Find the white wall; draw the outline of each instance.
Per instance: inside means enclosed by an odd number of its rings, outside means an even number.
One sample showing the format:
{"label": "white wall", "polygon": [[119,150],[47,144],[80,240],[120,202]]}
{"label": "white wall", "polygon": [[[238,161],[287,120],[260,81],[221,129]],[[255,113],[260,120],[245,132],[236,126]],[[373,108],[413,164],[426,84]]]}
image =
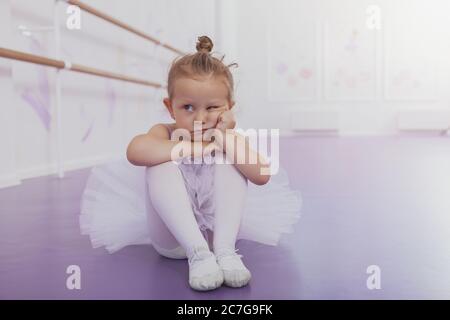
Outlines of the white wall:
{"label": "white wall", "polygon": [[[13,90],[13,82],[11,81],[12,73],[12,67],[10,62],[0,58],[0,95],[2,98],[2,102],[0,110],[0,183],[0,187],[8,185],[18,184],[18,179],[16,167],[16,139],[14,130],[15,116],[15,98]],[[11,24],[11,16],[9,8],[9,3],[5,1],[0,1],[0,20],[4,26],[8,26]],[[10,29],[6,27],[0,28],[0,37],[2,45],[9,46],[12,42]]]}
{"label": "white wall", "polygon": [[[62,91],[62,159],[66,170],[89,166],[112,157],[124,157],[127,143],[137,134],[146,132],[156,122],[170,120],[162,103],[165,91],[123,82],[64,71],[61,75]],[[2,95],[2,107],[0,111],[0,187],[17,184],[22,179],[56,173],[56,158],[55,69],[0,58],[0,91]],[[91,15],[85,12],[81,12],[81,30],[70,30],[65,27],[67,5],[61,1],[58,5],[58,12],[61,19],[61,37],[62,59],[81,64],[145,79],[165,84],[168,68],[175,54]],[[215,2],[206,0],[185,1],[171,0],[167,1],[151,0],[86,0],[84,2],[145,32],[185,52],[195,52],[196,37],[205,34],[215,38]],[[31,36],[26,36],[17,28],[21,25],[32,28],[53,26],[54,0],[31,1],[27,0],[0,0],[0,46],[55,58],[56,52],[54,33],[50,31],[32,31]]]}
{"label": "white wall", "polygon": [[[238,26],[238,61],[241,66],[238,96],[244,124],[270,128],[276,127],[288,130],[293,128],[292,123],[302,123],[303,117],[309,119],[307,125],[312,126],[316,120],[319,127],[323,118],[325,128],[336,114],[341,134],[391,134],[397,132],[397,117],[400,112],[412,110],[424,110],[417,114],[418,120],[428,116],[428,110],[433,113],[428,120],[429,128],[443,124],[432,122],[437,114],[447,118],[446,123],[450,127],[450,59],[450,21],[447,17],[450,12],[450,1],[444,0],[338,0],[279,0],[248,0],[236,2],[236,20],[229,23]],[[381,30],[371,30],[365,25],[368,15],[366,10],[369,5],[377,5],[381,10]],[[339,86],[335,83],[337,75],[341,77]],[[353,28],[358,32],[352,40]]]}
{"label": "white wall", "polygon": [[[342,134],[390,134],[398,132],[398,123],[405,129],[441,129],[450,124],[450,20],[446,19],[450,11],[450,1],[444,0],[315,0],[215,0],[150,0],[84,0],[89,4],[189,53],[193,51],[197,36],[205,34],[211,36],[216,44],[214,51],[225,54],[227,63],[238,62],[239,68],[235,70],[238,123],[240,127],[294,129],[336,129]],[[124,156],[126,145],[134,135],[147,131],[153,123],[170,120],[162,103],[164,91],[127,83],[63,71],[62,76],[62,159],[66,170],[88,166],[112,157]],[[3,98],[0,113],[0,187],[16,184],[22,179],[56,172],[55,97],[55,69],[0,58],[0,92]],[[158,82],[165,84],[169,64],[176,55],[82,11],[81,30],[68,30],[62,18],[62,59]],[[0,46],[48,56],[56,56],[54,34],[50,32],[33,32],[31,36],[24,36],[17,27],[44,27],[53,25],[53,0],[0,0]],[[366,27],[368,5],[377,5],[381,10],[381,30],[372,30]],[[67,5],[60,2],[57,13],[65,18]],[[400,118],[401,112],[415,111]]]}

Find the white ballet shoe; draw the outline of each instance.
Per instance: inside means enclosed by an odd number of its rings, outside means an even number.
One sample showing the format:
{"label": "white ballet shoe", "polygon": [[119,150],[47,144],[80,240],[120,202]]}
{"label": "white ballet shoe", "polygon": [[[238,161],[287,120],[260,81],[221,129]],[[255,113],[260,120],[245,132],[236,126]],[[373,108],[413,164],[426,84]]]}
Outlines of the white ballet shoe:
{"label": "white ballet shoe", "polygon": [[189,272],[189,283],[191,287],[196,290],[203,291],[212,290],[217,288],[221,286],[224,280],[223,272],[217,263],[214,255],[208,248],[204,247],[196,247],[188,254]]}
{"label": "white ballet shoe", "polygon": [[241,259],[242,255],[236,253],[239,249],[222,248],[214,251],[215,253],[218,264],[222,270],[224,275],[224,281],[227,286],[238,288],[247,285],[251,278],[251,272],[246,268]]}

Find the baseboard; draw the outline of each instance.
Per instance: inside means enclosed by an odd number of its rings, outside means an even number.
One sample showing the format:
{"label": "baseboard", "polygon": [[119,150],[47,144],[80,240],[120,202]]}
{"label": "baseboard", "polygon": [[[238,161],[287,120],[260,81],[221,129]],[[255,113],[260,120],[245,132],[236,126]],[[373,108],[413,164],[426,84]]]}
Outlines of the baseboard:
{"label": "baseboard", "polygon": [[[38,177],[56,174],[58,173],[58,168],[56,163],[51,164],[38,166],[24,169],[19,171],[15,174],[11,174],[0,176],[0,188],[4,188],[14,186],[20,184],[22,180]],[[75,170],[86,168],[88,168],[107,161],[114,160],[122,159],[123,156],[115,154],[111,155],[105,155],[74,160],[64,162],[64,172],[69,172]]]}
{"label": "baseboard", "polygon": [[21,184],[21,180],[19,178],[16,174],[8,174],[0,176],[0,189],[3,188],[9,187],[16,186]]}
{"label": "baseboard", "polygon": [[400,131],[437,131],[442,132],[450,130],[450,110],[415,110],[413,111],[402,111],[397,114],[397,129]]}

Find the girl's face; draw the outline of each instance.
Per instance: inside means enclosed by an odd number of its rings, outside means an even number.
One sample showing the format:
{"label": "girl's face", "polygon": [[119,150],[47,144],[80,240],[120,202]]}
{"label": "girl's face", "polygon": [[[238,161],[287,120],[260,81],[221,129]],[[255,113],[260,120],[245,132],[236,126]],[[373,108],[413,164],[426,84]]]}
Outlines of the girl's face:
{"label": "girl's face", "polygon": [[177,79],[174,84],[174,91],[172,100],[165,98],[164,102],[171,116],[176,121],[176,128],[180,128],[188,130],[192,135],[194,132],[194,121],[201,121],[203,132],[207,129],[214,128],[217,124],[219,115],[223,112],[229,110],[234,106],[234,102],[229,101],[228,88],[223,78],[209,77],[204,77],[199,79],[181,78]]}

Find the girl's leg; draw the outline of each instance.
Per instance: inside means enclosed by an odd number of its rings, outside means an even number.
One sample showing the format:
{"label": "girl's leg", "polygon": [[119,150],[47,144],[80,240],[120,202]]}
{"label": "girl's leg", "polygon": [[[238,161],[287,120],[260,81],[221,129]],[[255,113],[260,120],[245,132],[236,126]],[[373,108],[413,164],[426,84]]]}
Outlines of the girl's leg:
{"label": "girl's leg", "polygon": [[183,248],[169,230],[159,215],[154,208],[150,201],[150,197],[146,197],[146,206],[147,218],[149,230],[151,237],[151,241],[154,248],[159,254],[168,258],[177,259],[186,259],[187,257],[185,249]]}
{"label": "girl's leg", "polygon": [[250,272],[241,261],[240,255],[236,255],[235,244],[241,221],[247,192],[247,180],[237,169],[233,164],[216,164],[215,169],[214,192],[215,200],[215,210],[214,233],[213,245],[217,260],[224,273],[225,284],[234,287],[240,287],[246,285],[249,281],[251,277]]}
{"label": "girl's leg", "polygon": [[149,231],[156,250],[167,256],[167,249],[172,253],[179,249],[179,244],[184,249],[189,260],[189,282],[192,288],[199,290],[208,290],[215,289],[223,283],[223,273],[216,263],[214,255],[209,250],[208,245],[199,228],[193,212],[182,174],[177,165],[171,162],[166,162],[159,165],[148,167],[146,173],[147,190],[149,195],[148,214]]}
{"label": "girl's leg", "polygon": [[149,210],[149,224],[151,235],[155,237],[154,242],[160,246],[169,249],[175,248],[179,243],[187,252],[197,246],[208,246],[199,228],[193,212],[189,198],[182,175],[177,165],[171,162],[166,162],[159,165],[147,168],[147,183],[149,194],[150,205],[154,210]]}
{"label": "girl's leg", "polygon": [[238,171],[234,165],[230,164],[215,164],[214,194],[215,199],[215,216],[214,229],[213,246],[214,250],[225,247],[234,249],[237,236],[240,227],[247,191],[247,179]]}

